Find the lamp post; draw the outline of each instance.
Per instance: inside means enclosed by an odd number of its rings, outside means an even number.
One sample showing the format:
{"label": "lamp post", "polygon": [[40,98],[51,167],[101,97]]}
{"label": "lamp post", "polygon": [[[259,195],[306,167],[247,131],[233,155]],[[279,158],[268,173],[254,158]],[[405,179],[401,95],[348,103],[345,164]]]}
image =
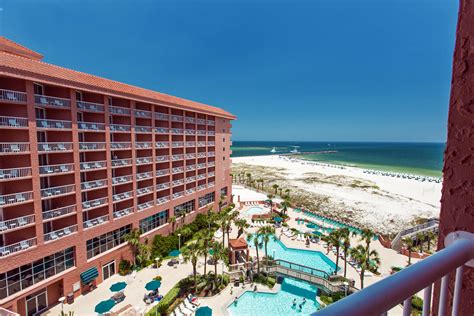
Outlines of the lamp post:
{"label": "lamp post", "polygon": [[160,258],[158,257],[155,258],[157,270],[159,267],[159,262]]}
{"label": "lamp post", "polygon": [[60,304],[61,302],[61,315],[65,314],[64,313],[64,309],[63,309],[65,298],[63,295],[62,298],[61,296],[58,300]]}
{"label": "lamp post", "polygon": [[179,241],[179,251],[180,249],[181,237],[181,233],[178,233]]}

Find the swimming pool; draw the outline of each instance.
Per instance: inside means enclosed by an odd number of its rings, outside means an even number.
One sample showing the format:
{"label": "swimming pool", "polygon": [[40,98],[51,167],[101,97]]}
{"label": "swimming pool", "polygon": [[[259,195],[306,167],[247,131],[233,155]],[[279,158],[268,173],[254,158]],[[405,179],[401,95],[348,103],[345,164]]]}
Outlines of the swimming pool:
{"label": "swimming pool", "polygon": [[[299,315],[310,315],[318,310],[319,305],[315,300],[317,289],[314,285],[290,278],[285,278],[282,283],[280,291],[276,293],[264,293],[248,291],[239,297],[237,304],[233,303],[228,306],[228,310],[231,316],[282,316],[298,314]],[[293,302],[296,298],[296,305],[293,307]],[[306,303],[302,304],[304,298],[306,298]],[[300,303],[302,308],[299,308]]]}
{"label": "swimming pool", "polygon": [[[319,251],[290,248],[285,245],[279,240],[274,238],[270,238],[267,247],[269,256],[274,256],[274,259],[280,259],[295,263],[306,266],[312,268],[324,271],[329,274],[333,273],[335,271],[336,267],[335,263]],[[262,241],[261,247],[259,247],[259,253],[260,257],[264,257],[264,246]],[[254,248],[254,244],[249,244],[249,248]]]}
{"label": "swimming pool", "polygon": [[266,210],[260,207],[252,207],[243,212],[246,215],[250,215],[248,216],[255,215],[259,215],[268,213],[268,210]]}

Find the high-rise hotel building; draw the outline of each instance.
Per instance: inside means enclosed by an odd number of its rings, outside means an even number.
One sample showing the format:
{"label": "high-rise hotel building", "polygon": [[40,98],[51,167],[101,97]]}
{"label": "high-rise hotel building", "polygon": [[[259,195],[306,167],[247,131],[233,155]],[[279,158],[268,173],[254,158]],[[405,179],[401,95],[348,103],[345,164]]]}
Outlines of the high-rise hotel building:
{"label": "high-rise hotel building", "polygon": [[109,80],[42,62],[42,55],[4,38],[0,38],[0,307],[25,315],[32,315],[57,303],[59,298],[73,299],[117,272],[120,260],[132,258],[123,237],[133,228],[141,228],[144,238],[152,239],[155,234],[168,234],[171,228],[168,219],[173,216],[178,217],[185,211],[187,222],[192,221],[197,213],[206,211],[212,206],[215,210],[221,196],[225,196],[228,203],[231,197],[230,152],[231,120],[236,118],[231,114],[218,108]]}

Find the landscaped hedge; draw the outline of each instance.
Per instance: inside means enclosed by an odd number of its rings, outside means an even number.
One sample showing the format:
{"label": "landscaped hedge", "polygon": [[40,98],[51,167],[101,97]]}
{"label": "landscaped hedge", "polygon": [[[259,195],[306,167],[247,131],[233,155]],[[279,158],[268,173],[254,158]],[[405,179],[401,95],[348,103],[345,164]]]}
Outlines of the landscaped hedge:
{"label": "landscaped hedge", "polygon": [[156,312],[158,311],[161,315],[165,315],[168,310],[170,306],[177,298],[180,293],[181,289],[180,288],[179,283],[178,283],[163,297],[161,301],[146,314],[148,316],[155,316]]}

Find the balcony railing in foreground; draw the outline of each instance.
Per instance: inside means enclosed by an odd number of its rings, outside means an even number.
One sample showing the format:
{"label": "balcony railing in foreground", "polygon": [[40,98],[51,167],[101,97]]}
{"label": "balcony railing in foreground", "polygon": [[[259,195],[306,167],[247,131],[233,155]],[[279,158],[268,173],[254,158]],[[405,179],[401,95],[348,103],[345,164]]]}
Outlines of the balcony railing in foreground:
{"label": "balcony railing in foreground", "polygon": [[[417,263],[402,270],[380,281],[325,308],[313,315],[387,315],[388,311],[397,305],[403,303],[403,315],[411,315],[411,298],[419,291],[424,290],[422,315],[430,315],[432,310],[439,315],[446,315],[448,307],[452,303],[451,315],[459,315],[459,311],[462,283],[463,266],[474,267],[474,234],[461,231],[450,233],[445,240],[446,248]],[[439,302],[438,306],[433,306],[431,300],[434,283],[441,279]],[[448,284],[451,273],[455,273],[455,282],[452,302],[448,302]]]}

